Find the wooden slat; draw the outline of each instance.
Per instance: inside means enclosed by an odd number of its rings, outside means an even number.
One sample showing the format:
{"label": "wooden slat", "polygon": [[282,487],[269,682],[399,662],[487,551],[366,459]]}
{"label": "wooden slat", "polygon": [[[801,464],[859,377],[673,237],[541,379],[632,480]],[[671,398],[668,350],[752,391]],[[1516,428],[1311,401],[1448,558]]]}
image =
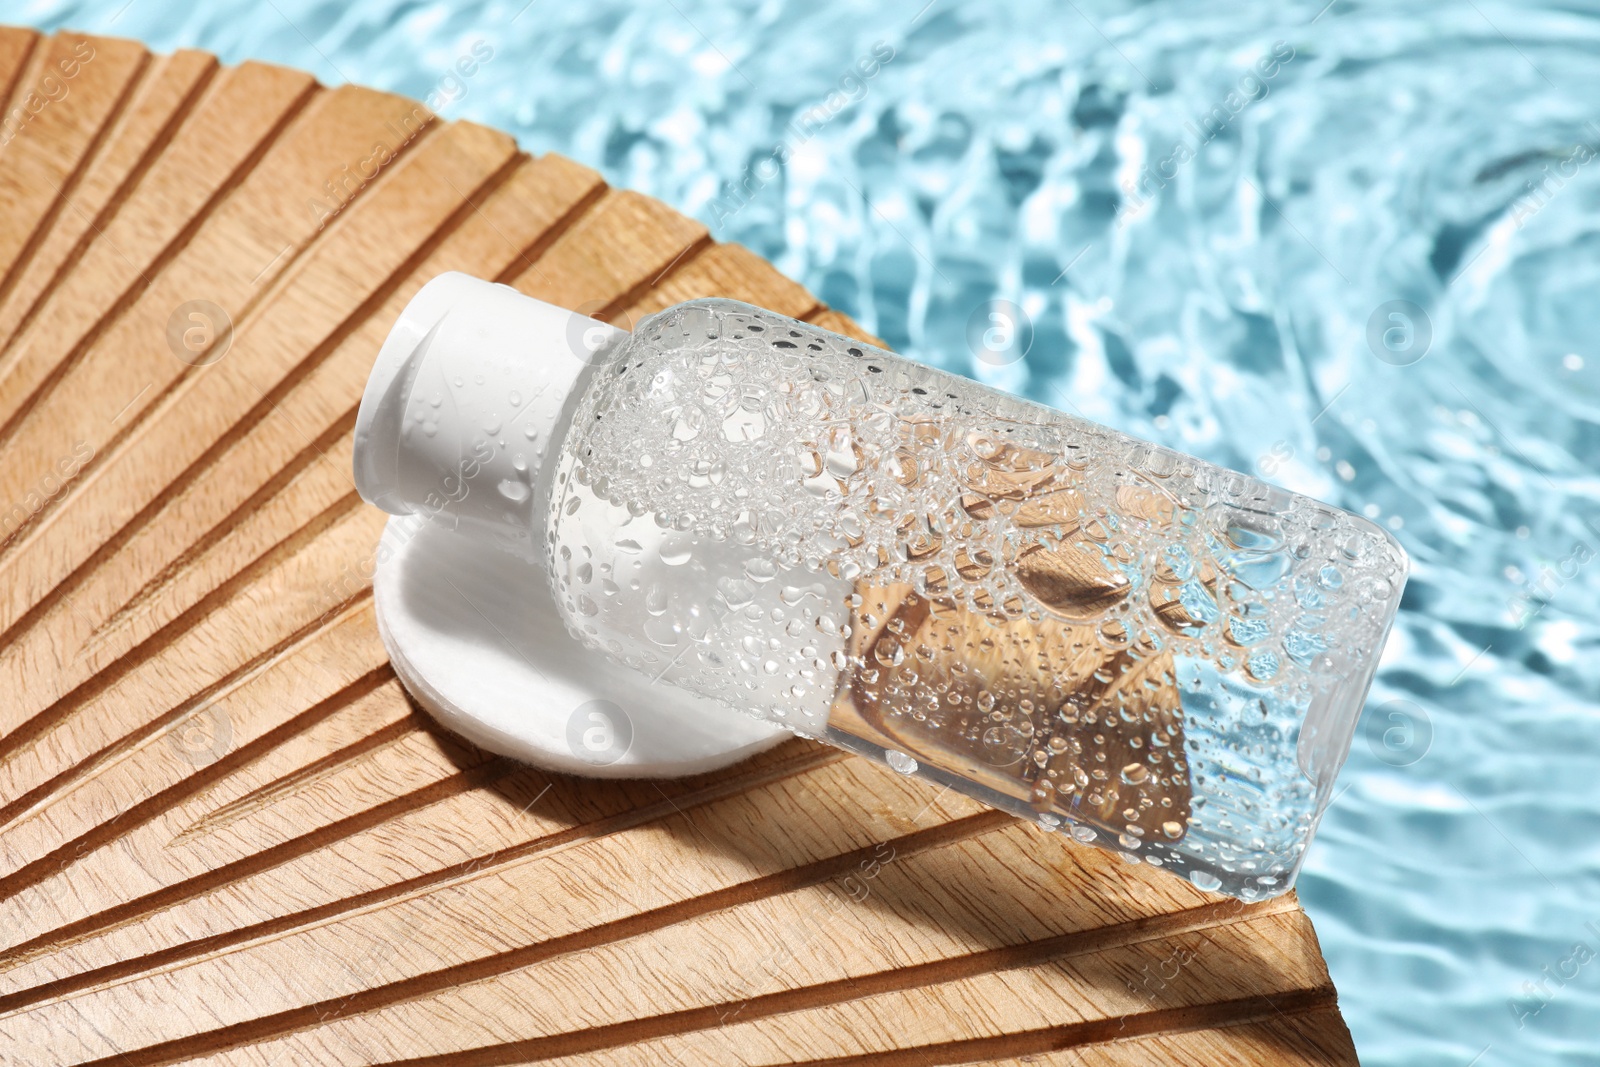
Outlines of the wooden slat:
{"label": "wooden slat", "polygon": [[[79,362],[93,339],[121,314],[137,293],[181,249],[208,210],[239,180],[313,90],[309,76],[250,63],[223,73],[207,89],[205,98],[126,200],[116,216],[95,238],[71,271],[48,292],[31,324],[9,342],[0,359],[0,445],[8,445],[25,413]],[[12,505],[0,519],[0,566],[19,536],[53,497],[38,490],[48,471],[8,462],[1,476],[9,473]],[[9,625],[16,614],[0,614],[0,625]],[[0,601],[0,611],[19,611],[8,601]],[[161,344],[165,329],[164,318],[154,339]]]}
{"label": "wooden slat", "polygon": [[0,26],[0,99],[10,101],[25,64],[39,40],[38,34],[25,28]]}
{"label": "wooden slat", "polygon": [[794,318],[803,318],[822,309],[816,300],[803,288],[780,274],[763,260],[738,244],[718,244],[703,248],[697,255],[683,257],[672,270],[620,316],[633,326],[644,317],[683,301],[703,297],[722,297],[744,301]]}
{"label": "wooden slat", "polygon": [[[137,431],[113,443],[102,444],[90,469],[74,478],[14,554],[9,566],[36,574],[65,577],[117,533],[226,433],[241,434],[273,411],[272,396],[290,374],[305,372],[345,325],[353,307],[358,321],[366,321],[367,302],[382,299],[393,270],[408,273],[410,253],[466,208],[453,187],[478,188],[512,158],[509,140],[478,128],[458,124],[398,161],[371,192],[372,210],[348,209],[294,268],[286,283],[262,298],[259,308],[234,330],[231,350],[217,363],[176,381]],[[149,354],[153,374],[185,366],[165,350]],[[321,294],[316,307],[288,297],[304,287]],[[58,525],[79,532],[74,544],[48,535]],[[174,263],[175,270],[189,262],[188,252]]]}
{"label": "wooden slat", "polygon": [[[1042,1067],[1105,1067],[1128,1063],[1248,1063],[1279,1064],[1285,1067],[1323,1067],[1354,1062],[1343,1022],[1334,1008],[1313,1006],[1302,1012],[1287,998],[1279,998],[1255,1012],[1260,1020],[1218,1027],[1200,1012],[1189,1011],[1177,1018],[1118,1020],[1117,1035],[1097,1034],[1094,1041],[1069,1044],[1078,1036],[1053,1029],[1015,1043],[1031,1049],[1070,1048],[1069,1052],[1034,1052],[1019,1058],[981,1061],[1001,1067],[1018,1067],[1025,1062]],[[1143,1036],[1155,1030],[1158,1036]]]}
{"label": "wooden slat", "polygon": [[0,348],[7,343],[66,264],[80,255],[94,236],[106,228],[118,205],[118,200],[148,166],[155,162],[204,86],[218,69],[215,58],[205,53],[185,50],[166,57],[157,57],[145,67],[128,103],[104,138],[101,147],[85,165],[82,177],[63,202],[55,225],[48,229],[16,283],[8,288],[0,302]]}
{"label": "wooden slat", "polygon": [[[136,45],[92,38],[95,57],[25,131],[26,149],[0,148],[0,185],[29,191],[0,222],[0,499],[20,502],[0,528],[0,898],[0,1060],[35,1063],[1047,1063],[1353,1064],[1354,1056],[1311,927],[1292,896],[1245,907],[831,749],[796,740],[723,772],[680,781],[585,781],[518,766],[447,734],[414,708],[389,669],[374,623],[369,581],[384,516],[359,501],[349,475],[355,410],[373,355],[403,304],[435,273],[463,270],[628,326],[684,298],[725,295],[873,340],[746,249],[712,242],[703,226],[559,157],[528,160],[500,133],[437,122],[409,101],[254,63],[223,70],[199,52],[150,59]],[[180,359],[164,339],[173,309],[194,298],[219,303],[233,320],[229,350],[212,364]],[[12,99],[79,38],[0,29],[0,88]]]}
{"label": "wooden slat", "polygon": [[594,317],[607,318],[638,301],[647,289],[708,240],[705,227],[652,200],[628,191],[610,191],[556,240],[543,256],[509,282],[516,288],[540,300],[583,310]]}
{"label": "wooden slat", "polygon": [[5,109],[4,145],[0,149],[0,197],[10,217],[0,240],[0,279],[13,274],[26,265],[43,232],[73,194],[80,169],[123,104],[148,57],[142,48],[132,42],[62,33],[38,44],[16,78]]}
{"label": "wooden slat", "polygon": [[[258,572],[247,571],[237,589],[228,590],[228,611],[197,612],[191,626],[171,625],[172,632],[141,656],[128,656],[112,671],[103,672],[89,691],[56,707],[47,729],[32,737],[18,730],[6,739],[12,746],[0,768],[0,785],[9,801],[5,814],[15,818],[17,806],[31,806],[70,787],[144,743],[187,711],[186,702],[197,702],[254,674],[317,631],[327,611],[324,583],[334,579],[338,562],[368,556],[382,526],[382,519],[352,505],[329,513],[302,543],[291,542],[287,552],[267,558]],[[30,881],[11,874],[0,885],[11,890]],[[261,644],[241,644],[239,637],[249,626]],[[29,857],[7,855],[8,863],[31,862]]]}
{"label": "wooden slat", "polygon": [[[268,781],[250,768],[215,786],[215,795],[189,797],[148,825],[149,843],[130,837],[127,848],[167,847],[180,839],[185,851],[170,861],[188,865],[184,873],[169,873],[163,889],[72,923],[51,919],[52,930],[5,960],[6,1005],[26,1005],[50,999],[49,982],[74,990],[260,942],[467,879],[481,872],[573,847],[708,804],[737,792],[839,760],[837,754],[795,744],[758,758],[731,776],[671,783],[608,783],[604,789],[578,788],[569,780],[507,765],[447,776],[405,795],[393,791],[377,809],[300,833],[304,826],[284,827],[284,803],[257,804]],[[64,900],[75,877],[40,887],[42,900]],[[108,851],[84,862],[113,867],[129,861]],[[224,824],[203,825],[218,808],[231,817]],[[372,695],[381,704],[395,694],[387,688]],[[362,773],[365,758],[351,762],[350,773]],[[272,855],[263,856],[261,841],[271,840]],[[344,759],[341,749],[329,749],[328,756]]]}
{"label": "wooden slat", "polygon": [[[474,976],[514,971],[523,958],[543,955],[560,938],[602,945],[635,927],[648,929],[662,910],[691,917],[716,900],[768,893],[761,876],[774,876],[779,887],[796,877],[786,872],[899,837],[898,828],[951,822],[952,814],[939,806],[930,809],[919,788],[901,789],[885,795],[885,817],[875,826],[860,826],[843,793],[824,800],[822,791],[857,784],[857,775],[877,772],[848,760],[707,806],[686,819],[672,815],[624,836],[611,835],[564,850],[536,855],[521,863],[493,866],[465,880],[324,926],[276,938],[223,958],[227,980],[250,984],[250,1001],[217,1006],[206,1027],[301,1009],[300,1014],[272,1023],[271,1030],[301,1029],[330,1015],[329,1005],[378,983],[389,985],[416,978],[418,985],[454,988]],[[197,1019],[135,1011],[119,1024],[114,1018],[136,999],[197,996],[218,981],[218,961],[203,961],[180,971],[163,972],[142,983],[120,985],[105,1018],[95,1014],[95,1025],[127,1048],[191,1034]],[[396,949],[362,974],[336,967],[296,968],[294,960],[372,951],[378,945]],[[790,804],[816,819],[791,836],[773,836],[762,814],[770,804]],[[641,872],[635,860],[642,846],[671,866]],[[555,899],[583,901],[581,908],[549,909],[539,902]],[[396,988],[367,994],[378,1006],[401,993]],[[96,1011],[90,997],[78,997],[66,1011]],[[589,893],[598,876],[608,888],[601,898]],[[55,1027],[46,1010],[41,1034]]]}
{"label": "wooden slat", "polygon": [[[385,138],[401,144],[392,127],[412,111],[406,100],[344,86],[315,98],[238,186],[199,227],[181,251],[28,412],[8,443],[11,461],[0,474],[0,493],[19,498],[39,471],[50,471],[84,441],[96,456],[73,470],[73,492],[100,464],[113,443],[136,431],[146,413],[167,409],[177,399],[174,390],[181,380],[216,376],[202,373],[247,362],[226,356],[213,367],[196,368],[177,356],[167,338],[172,315],[191,301],[201,298],[218,306],[232,319],[237,336],[278,278],[323,231],[308,204],[324,195],[326,182],[366,156],[370,149],[351,150]],[[65,541],[41,536],[42,522],[71,491],[54,495],[7,546],[0,563],[1,575],[29,540]],[[41,595],[57,577],[54,568],[24,569],[33,581],[12,583],[9,605]],[[355,191],[357,198],[385,182],[397,167],[392,163],[376,180]],[[333,312],[318,305],[321,294],[304,308],[308,316]],[[427,138],[425,134],[396,151],[409,152]],[[61,543],[52,555],[67,557],[71,550]],[[348,222],[348,211],[335,222]]]}

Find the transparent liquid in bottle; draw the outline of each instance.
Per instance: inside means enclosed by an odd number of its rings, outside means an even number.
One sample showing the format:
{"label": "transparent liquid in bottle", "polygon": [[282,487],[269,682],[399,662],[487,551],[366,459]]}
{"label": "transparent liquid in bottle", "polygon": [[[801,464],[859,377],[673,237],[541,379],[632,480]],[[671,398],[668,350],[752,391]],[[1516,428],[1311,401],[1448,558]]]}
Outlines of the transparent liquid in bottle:
{"label": "transparent liquid in bottle", "polygon": [[560,445],[549,502],[549,564],[555,598],[575,637],[656,678],[964,791],[995,805],[1247,900],[1289,888],[1346,749],[1405,578],[1405,555],[1381,529],[1357,516],[853,341],[737,302],[701,299],[651,317],[595,371]]}

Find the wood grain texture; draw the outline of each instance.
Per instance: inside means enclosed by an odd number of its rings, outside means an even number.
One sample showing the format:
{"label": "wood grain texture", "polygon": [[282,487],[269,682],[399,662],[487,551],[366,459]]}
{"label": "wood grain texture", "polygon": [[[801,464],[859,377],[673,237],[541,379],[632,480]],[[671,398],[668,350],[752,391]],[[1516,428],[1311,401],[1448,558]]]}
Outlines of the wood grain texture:
{"label": "wood grain texture", "polygon": [[[359,501],[349,473],[355,409],[375,352],[403,304],[437,272],[463,270],[626,326],[691,296],[732,296],[868,340],[860,328],[741,247],[713,242],[702,225],[558,156],[530,159],[496,131],[438,120],[411,101],[255,63],[225,69],[200,52],[156,58],[130,42],[0,28],[0,85],[9,113],[0,159],[0,791],[0,1061],[36,1064],[1084,1064],[1205,1063],[1345,1065],[1356,1061],[1312,928],[1292,896],[1246,907],[827,748],[796,740],[723,772],[679,781],[590,781],[551,775],[480,751],[419,714],[393,675],[376,632],[369,585],[384,516]],[[188,344],[195,301],[222,316]]]}

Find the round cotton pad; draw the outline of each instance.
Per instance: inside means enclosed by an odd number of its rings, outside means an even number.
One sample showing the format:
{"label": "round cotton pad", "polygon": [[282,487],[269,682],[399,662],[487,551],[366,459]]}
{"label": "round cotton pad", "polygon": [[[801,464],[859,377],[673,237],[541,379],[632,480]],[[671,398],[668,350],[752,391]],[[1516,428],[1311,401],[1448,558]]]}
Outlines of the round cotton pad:
{"label": "round cotton pad", "polygon": [[718,769],[770,747],[791,735],[784,729],[730,711],[667,684],[658,684],[582,646],[567,633],[549,596],[543,570],[477,539],[410,515],[389,519],[373,583],[378,627],[396,673],[417,700],[446,727],[486,749],[556,771],[605,778],[684,776]]}

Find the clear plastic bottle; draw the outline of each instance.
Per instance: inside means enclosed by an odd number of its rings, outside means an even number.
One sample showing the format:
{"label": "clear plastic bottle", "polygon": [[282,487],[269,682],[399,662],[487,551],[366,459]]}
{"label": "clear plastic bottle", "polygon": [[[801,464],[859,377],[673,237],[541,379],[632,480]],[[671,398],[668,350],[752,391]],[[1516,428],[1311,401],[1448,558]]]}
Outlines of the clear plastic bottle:
{"label": "clear plastic bottle", "polygon": [[[560,409],[527,421],[538,433],[505,436],[495,401],[510,372],[493,361],[493,338],[445,345],[477,354],[435,373],[414,357],[389,405],[398,466],[356,468],[365,495],[391,510],[416,510],[454,458],[461,500],[438,494],[434,512],[483,526],[508,548],[546,560],[554,599],[574,636],[632,668],[750,714],[964,791],[996,806],[1246,900],[1276,895],[1290,887],[1346,752],[1406,575],[1405,554],[1381,528],[1357,516],[814,327],[729,300],[680,303],[620,337],[600,326],[523,324],[509,364],[549,362],[538,341],[582,337],[569,384],[545,367],[546,400]],[[414,354],[427,323],[454,313],[478,324],[528,298],[496,293],[504,310],[462,311],[463,294],[437,292],[396,350]],[[461,433],[439,433],[441,397],[423,388],[428,373],[440,375]],[[364,404],[357,449],[375,424]]]}

